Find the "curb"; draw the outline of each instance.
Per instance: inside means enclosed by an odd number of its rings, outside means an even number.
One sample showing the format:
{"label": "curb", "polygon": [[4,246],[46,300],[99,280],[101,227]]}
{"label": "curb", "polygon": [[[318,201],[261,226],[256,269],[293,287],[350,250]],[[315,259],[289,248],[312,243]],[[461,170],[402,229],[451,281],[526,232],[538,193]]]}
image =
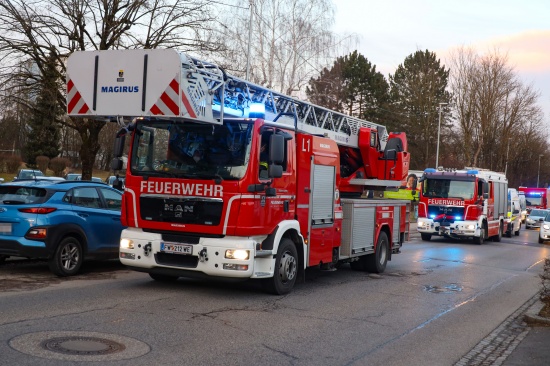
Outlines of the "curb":
{"label": "curb", "polygon": [[539,299],[528,309],[524,315],[524,321],[528,324],[534,326],[539,325],[550,326],[550,318],[543,317],[538,315],[543,307],[544,307],[544,303]]}

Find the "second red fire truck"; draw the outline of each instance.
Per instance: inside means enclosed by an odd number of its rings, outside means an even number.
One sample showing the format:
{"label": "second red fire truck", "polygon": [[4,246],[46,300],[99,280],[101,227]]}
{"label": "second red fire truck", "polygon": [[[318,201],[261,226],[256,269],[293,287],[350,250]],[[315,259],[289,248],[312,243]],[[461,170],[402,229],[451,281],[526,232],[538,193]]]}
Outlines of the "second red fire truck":
{"label": "second red fire truck", "polygon": [[482,244],[488,237],[498,242],[507,229],[508,222],[507,211],[508,182],[504,174],[483,169],[473,168],[466,168],[462,170],[448,171],[441,171],[433,169],[426,169],[421,179],[422,183],[419,199],[417,229],[423,240],[429,240],[434,235],[460,239],[471,239],[478,244]]}
{"label": "second red fire truck", "polygon": [[535,208],[538,209],[550,209],[550,203],[549,201],[550,197],[550,189],[546,188],[528,187],[519,187],[518,190],[519,192],[523,192],[525,197],[526,205],[527,210],[529,211]]}
{"label": "second red fire truck", "polygon": [[[198,60],[173,50],[76,51],[69,59],[67,76],[68,112],[70,116],[112,121],[117,120],[124,126],[118,134],[115,155],[121,157],[124,136],[130,137],[121,222],[128,227],[121,234],[120,259],[123,264],[137,271],[147,272],[155,280],[168,281],[183,277],[219,277],[229,279],[259,279],[270,293],[281,294],[289,292],[306,268],[314,266],[333,271],[339,263],[349,263],[354,270],[383,272],[392,255],[399,252],[408,231],[408,201],[366,198],[381,195],[384,187],[397,187],[407,176],[410,156],[407,151],[407,140],[403,133],[387,133],[383,126],[354,118],[283,95],[229,75],[216,65]],[[119,158],[112,167],[120,170],[122,166]]]}

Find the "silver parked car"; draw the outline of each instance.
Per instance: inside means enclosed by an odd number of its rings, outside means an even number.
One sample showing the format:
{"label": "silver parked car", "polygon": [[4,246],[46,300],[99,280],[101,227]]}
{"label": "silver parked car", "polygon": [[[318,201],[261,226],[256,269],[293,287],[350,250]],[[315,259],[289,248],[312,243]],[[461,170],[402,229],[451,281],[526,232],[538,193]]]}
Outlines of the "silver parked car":
{"label": "silver parked car", "polygon": [[527,229],[535,227],[540,227],[546,216],[550,211],[550,210],[536,209],[532,209],[530,213],[527,215],[526,220],[526,227]]}

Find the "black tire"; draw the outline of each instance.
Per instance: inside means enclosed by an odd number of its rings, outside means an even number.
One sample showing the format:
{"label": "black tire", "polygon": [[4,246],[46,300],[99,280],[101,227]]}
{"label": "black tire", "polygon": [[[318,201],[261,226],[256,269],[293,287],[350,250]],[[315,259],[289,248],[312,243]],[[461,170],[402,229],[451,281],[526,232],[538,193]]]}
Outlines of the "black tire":
{"label": "black tire", "polygon": [[476,244],[480,245],[484,243],[485,237],[485,225],[483,225],[481,229],[480,236],[478,237],[474,237],[473,242]]}
{"label": "black tire", "polygon": [[540,237],[539,235],[538,242],[539,244],[543,244],[544,242],[545,241],[541,238]]}
{"label": "black tire", "polygon": [[514,227],[513,223],[510,223],[508,227],[508,230],[506,232],[506,237],[510,238],[512,237],[513,225]]}
{"label": "black tire", "polygon": [[180,277],[174,276],[165,275],[159,274],[149,273],[149,275],[153,280],[161,282],[175,282]]}
{"label": "black tire", "polygon": [[0,264],[4,264],[6,260],[9,257],[6,255],[0,255]]}
{"label": "black tire", "polygon": [[388,238],[385,232],[380,232],[378,240],[376,246],[375,253],[365,256],[365,271],[373,273],[384,273],[390,253],[390,249],[389,242]]}
{"label": "black tire", "polygon": [[494,242],[500,242],[502,238],[503,230],[503,224],[502,221],[499,225],[499,227],[498,234],[492,237],[492,238]]}
{"label": "black tire", "polygon": [[80,269],[83,262],[83,253],[82,246],[78,239],[71,237],[65,237],[59,244],[56,249],[52,258],[50,258],[48,262],[50,270],[56,275],[62,277],[71,276],[77,274]]}
{"label": "black tire", "polygon": [[514,234],[515,236],[519,236],[521,228],[521,221],[517,231],[514,232]]}
{"label": "black tire", "polygon": [[432,236],[432,234],[429,234],[421,233],[421,239],[424,241],[430,241],[430,240]]}
{"label": "black tire", "polygon": [[283,238],[279,246],[277,253],[275,264],[274,274],[272,278],[264,279],[262,283],[265,291],[272,294],[281,295],[289,293],[293,289],[298,273],[298,256],[296,247],[293,241],[287,238]]}

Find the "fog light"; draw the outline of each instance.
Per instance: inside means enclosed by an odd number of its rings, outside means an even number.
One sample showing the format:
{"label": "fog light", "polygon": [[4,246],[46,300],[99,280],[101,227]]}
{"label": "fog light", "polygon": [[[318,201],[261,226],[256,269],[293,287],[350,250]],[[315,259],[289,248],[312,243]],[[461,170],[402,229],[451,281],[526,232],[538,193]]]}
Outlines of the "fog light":
{"label": "fog light", "polygon": [[120,252],[120,258],[126,259],[135,260],[135,254],[133,253]]}
{"label": "fog light", "polygon": [[249,251],[247,250],[238,249],[232,250],[234,249],[230,249],[225,251],[225,258],[228,259],[247,260],[249,259]]}
{"label": "fog light", "polygon": [[47,233],[47,229],[45,228],[31,228],[27,233],[25,237],[29,239],[43,239],[46,237]]}
{"label": "fog light", "polygon": [[226,270],[232,270],[243,271],[247,271],[248,269],[248,265],[238,264],[230,264],[226,263],[224,264],[223,265],[223,269]]}
{"label": "fog light", "polygon": [[123,238],[120,241],[120,248],[123,249],[134,249],[134,244],[132,240]]}

